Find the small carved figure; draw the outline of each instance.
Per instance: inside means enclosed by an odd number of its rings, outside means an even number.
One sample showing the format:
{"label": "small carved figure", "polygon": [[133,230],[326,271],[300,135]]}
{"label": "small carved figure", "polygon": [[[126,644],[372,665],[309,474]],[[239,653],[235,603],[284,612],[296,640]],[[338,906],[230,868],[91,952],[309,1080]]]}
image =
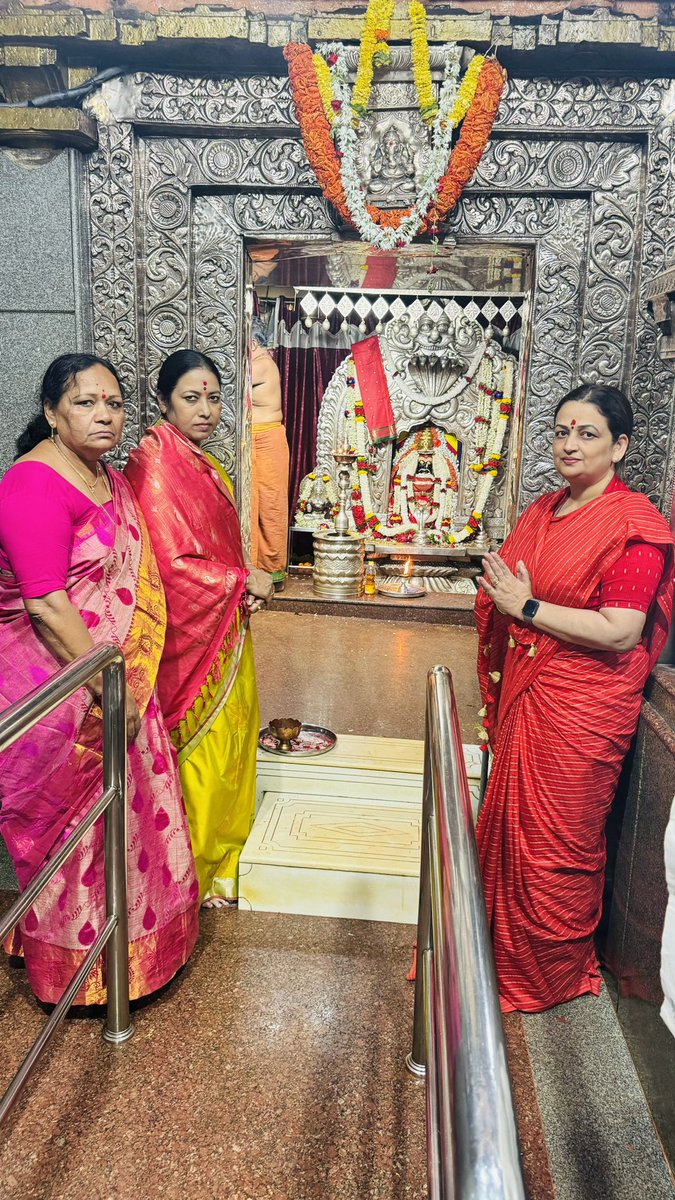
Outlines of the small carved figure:
{"label": "small carved figure", "polygon": [[388,195],[391,199],[396,192],[414,192],[416,188],[416,169],[414,148],[395,123],[391,123],[381,134],[371,153],[367,173],[367,185],[373,194]]}

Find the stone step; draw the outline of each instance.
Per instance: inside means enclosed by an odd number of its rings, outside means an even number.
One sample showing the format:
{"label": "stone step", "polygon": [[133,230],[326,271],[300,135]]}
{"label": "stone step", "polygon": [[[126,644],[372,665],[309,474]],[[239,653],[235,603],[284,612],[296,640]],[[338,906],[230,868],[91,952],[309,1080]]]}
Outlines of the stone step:
{"label": "stone step", "polygon": [[[261,750],[258,757],[258,803],[255,823],[240,860],[239,905],[242,911],[263,911],[387,921],[414,924],[417,918],[423,761],[423,742],[402,739],[364,738],[344,734],[329,754],[303,759],[270,755]],[[473,803],[477,805],[480,773],[480,752],[476,746],[464,747]]]}

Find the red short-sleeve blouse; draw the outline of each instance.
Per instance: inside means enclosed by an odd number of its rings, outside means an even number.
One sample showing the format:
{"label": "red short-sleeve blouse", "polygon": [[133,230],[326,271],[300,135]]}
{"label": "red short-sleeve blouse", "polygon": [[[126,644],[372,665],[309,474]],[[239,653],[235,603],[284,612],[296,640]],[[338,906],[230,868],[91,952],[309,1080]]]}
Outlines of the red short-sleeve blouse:
{"label": "red short-sleeve blouse", "polygon": [[605,574],[587,606],[593,609],[608,608],[622,608],[636,610],[647,613],[655,598],[663,571],[665,561],[663,552],[658,548],[647,543],[635,542],[629,544],[624,553]]}

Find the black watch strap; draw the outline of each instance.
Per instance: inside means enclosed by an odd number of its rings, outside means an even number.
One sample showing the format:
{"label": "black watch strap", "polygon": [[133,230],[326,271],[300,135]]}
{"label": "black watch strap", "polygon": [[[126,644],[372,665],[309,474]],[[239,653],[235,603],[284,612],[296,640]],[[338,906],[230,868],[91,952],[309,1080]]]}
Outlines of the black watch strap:
{"label": "black watch strap", "polygon": [[540,601],[532,598],[526,601],[522,609],[522,615],[524,620],[530,622],[533,620],[537,613],[540,606]]}

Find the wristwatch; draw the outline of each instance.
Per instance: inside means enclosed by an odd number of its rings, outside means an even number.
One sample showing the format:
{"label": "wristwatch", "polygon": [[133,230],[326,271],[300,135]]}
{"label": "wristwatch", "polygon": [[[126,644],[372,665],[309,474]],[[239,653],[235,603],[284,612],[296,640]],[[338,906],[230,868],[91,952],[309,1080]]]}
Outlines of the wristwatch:
{"label": "wristwatch", "polygon": [[537,613],[540,606],[540,601],[532,598],[526,601],[522,609],[522,616],[525,621],[532,622]]}

